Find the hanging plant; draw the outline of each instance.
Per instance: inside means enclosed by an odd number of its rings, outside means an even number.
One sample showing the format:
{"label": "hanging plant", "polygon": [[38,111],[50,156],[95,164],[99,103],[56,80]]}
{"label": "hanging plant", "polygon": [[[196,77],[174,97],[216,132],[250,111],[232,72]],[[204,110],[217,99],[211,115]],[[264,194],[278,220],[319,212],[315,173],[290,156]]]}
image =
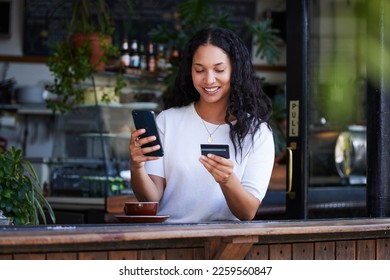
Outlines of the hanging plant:
{"label": "hanging plant", "polygon": [[[48,107],[55,111],[59,111],[63,113],[70,110],[75,106],[83,103],[85,91],[81,84],[92,78],[95,73],[104,71],[106,63],[111,57],[118,57],[119,53],[119,49],[112,44],[112,36],[114,29],[110,13],[110,1],[104,0],[75,0],[68,10],[64,12],[67,16],[66,26],[68,31],[67,38],[63,41],[53,44],[51,54],[48,59],[47,64],[54,79],[53,83],[46,86],[46,89],[55,97],[47,100]],[[114,85],[115,97],[119,96],[120,92],[124,85],[123,76],[118,74]],[[133,8],[133,0],[122,0],[122,6],[131,12]],[[99,101],[107,103],[111,101],[109,95],[105,94]],[[60,6],[65,9],[67,1],[60,1],[55,7],[58,11]],[[99,54],[97,58],[93,56],[95,48]],[[87,39],[80,40],[81,34]],[[77,38],[78,44],[75,45],[74,38]],[[97,48],[92,46],[97,44]]]}

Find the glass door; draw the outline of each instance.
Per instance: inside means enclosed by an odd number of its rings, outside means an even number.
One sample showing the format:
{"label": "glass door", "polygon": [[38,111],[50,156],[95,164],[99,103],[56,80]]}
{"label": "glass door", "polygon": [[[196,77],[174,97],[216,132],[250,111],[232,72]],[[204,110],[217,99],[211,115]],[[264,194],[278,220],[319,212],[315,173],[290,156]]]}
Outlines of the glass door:
{"label": "glass door", "polygon": [[366,21],[361,12],[362,0],[296,0],[287,2],[287,107],[288,111],[287,150],[289,155],[287,177],[287,193],[286,197],[287,213],[288,218],[329,218],[366,216],[366,95],[365,64],[360,55],[365,52],[364,43]]}

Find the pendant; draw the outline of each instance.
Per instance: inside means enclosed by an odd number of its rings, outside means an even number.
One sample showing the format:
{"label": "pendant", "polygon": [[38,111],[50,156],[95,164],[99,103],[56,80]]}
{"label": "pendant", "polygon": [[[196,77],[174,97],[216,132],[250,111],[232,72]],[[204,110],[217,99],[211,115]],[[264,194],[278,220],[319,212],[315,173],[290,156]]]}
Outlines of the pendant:
{"label": "pendant", "polygon": [[212,137],[210,136],[212,135],[209,136],[207,141],[209,142],[207,143],[212,143],[213,141]]}

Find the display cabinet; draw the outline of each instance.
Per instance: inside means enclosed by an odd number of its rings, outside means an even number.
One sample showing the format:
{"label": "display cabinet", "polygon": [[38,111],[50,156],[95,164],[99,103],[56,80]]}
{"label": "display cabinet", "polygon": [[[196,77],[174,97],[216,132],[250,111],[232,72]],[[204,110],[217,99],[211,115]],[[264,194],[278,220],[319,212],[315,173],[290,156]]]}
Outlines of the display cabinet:
{"label": "display cabinet", "polygon": [[[128,146],[130,138],[130,133],[134,128],[131,112],[135,109],[151,109],[158,113],[161,109],[161,98],[163,90],[163,85],[159,80],[151,78],[134,77],[129,75],[125,75],[126,86],[122,90],[120,97],[117,102],[106,103],[96,102],[91,98],[83,105],[75,107],[70,111],[56,116],[53,150],[50,166],[50,197],[82,197],[86,198],[97,197],[105,197],[113,195],[131,195],[130,172]],[[103,91],[110,87],[110,83],[115,77],[107,72],[99,76],[90,84],[95,86],[93,92]]]}

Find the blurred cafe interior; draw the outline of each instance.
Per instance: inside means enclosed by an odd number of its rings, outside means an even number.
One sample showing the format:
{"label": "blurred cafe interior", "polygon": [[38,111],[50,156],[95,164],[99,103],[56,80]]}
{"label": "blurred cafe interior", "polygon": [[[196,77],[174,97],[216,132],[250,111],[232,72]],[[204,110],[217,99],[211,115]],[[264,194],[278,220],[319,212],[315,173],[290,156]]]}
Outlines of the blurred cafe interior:
{"label": "blurred cafe interior", "polygon": [[[387,28],[378,15],[381,9],[362,0],[230,0],[198,1],[207,4],[212,17],[223,10],[231,27],[244,38],[252,54],[254,67],[262,80],[265,92],[272,98],[274,107],[275,165],[267,194],[256,216],[257,220],[317,219],[380,217],[389,216],[389,158],[388,139],[389,120],[385,118],[389,108],[388,87],[389,44],[383,30]],[[25,158],[33,164],[42,185],[43,193],[54,210],[57,224],[94,224],[112,222],[112,215],[122,211],[124,201],[133,200],[127,144],[133,125],[131,115],[132,109],[150,109],[157,113],[164,108],[165,97],[170,91],[170,79],[180,55],[180,37],[176,35],[187,28],[178,11],[179,4],[192,1],[137,1],[129,13],[111,4],[115,25],[112,42],[120,51],[120,55],[110,57],[103,71],[95,73],[83,85],[86,93],[84,103],[63,113],[47,107],[47,101],[55,97],[46,87],[53,83],[53,76],[47,64],[52,44],[65,36],[62,8],[55,10],[52,5],[57,1],[0,0],[0,35],[0,144],[5,150],[13,146],[21,149]],[[112,95],[118,74],[122,77],[124,85],[119,94],[107,103],[96,102],[95,95]],[[271,23],[264,27],[270,36],[261,40],[245,23]],[[272,44],[273,54],[257,52],[264,44]],[[139,59],[139,64],[131,65],[133,55]]]}

